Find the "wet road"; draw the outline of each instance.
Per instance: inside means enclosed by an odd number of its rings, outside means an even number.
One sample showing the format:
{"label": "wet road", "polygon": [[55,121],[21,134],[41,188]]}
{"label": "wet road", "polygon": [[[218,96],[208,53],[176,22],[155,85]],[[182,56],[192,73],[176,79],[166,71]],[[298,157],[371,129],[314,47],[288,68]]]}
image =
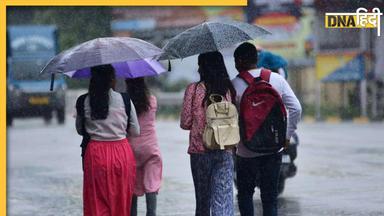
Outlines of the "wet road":
{"label": "wet road", "polygon": [[[280,215],[287,216],[335,215],[346,216],[373,216],[384,215],[384,123],[379,123],[362,125],[349,123],[336,124],[314,123],[301,123],[298,133],[301,139],[297,161],[298,173],[294,178],[287,180],[285,192],[279,199],[279,209]],[[8,215],[21,216],[37,215],[41,216],[82,215],[82,175],[79,143],[81,138],[77,136],[73,126],[75,122],[69,116],[67,124],[63,126],[54,125],[46,126],[40,119],[24,120],[16,120],[14,126],[8,130]],[[157,125],[159,140],[164,162],[164,179],[158,200],[158,215],[194,215],[194,192],[187,153],[188,133],[179,129],[177,122],[169,121],[159,121]],[[254,198],[257,215],[261,215],[259,194],[257,191]],[[145,215],[143,199],[139,199],[139,215]]]}

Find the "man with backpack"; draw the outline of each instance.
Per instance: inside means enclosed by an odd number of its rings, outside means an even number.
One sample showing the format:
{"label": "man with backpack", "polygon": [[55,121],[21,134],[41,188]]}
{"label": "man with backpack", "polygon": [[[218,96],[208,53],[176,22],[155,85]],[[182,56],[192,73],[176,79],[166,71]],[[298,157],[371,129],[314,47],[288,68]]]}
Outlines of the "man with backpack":
{"label": "man with backpack", "polygon": [[[236,163],[238,198],[239,209],[242,216],[254,216],[253,197],[255,187],[259,186],[260,190],[264,216],[277,216],[278,180],[282,157],[280,152],[289,145],[289,139],[296,129],[301,115],[301,106],[297,98],[286,80],[280,75],[263,68],[257,68],[257,51],[255,46],[250,43],[243,43],[234,51],[235,65],[240,74],[232,81],[236,90],[237,96],[236,100],[240,113],[240,125],[241,141],[238,146],[237,150]],[[285,110],[288,109],[288,116]]]}

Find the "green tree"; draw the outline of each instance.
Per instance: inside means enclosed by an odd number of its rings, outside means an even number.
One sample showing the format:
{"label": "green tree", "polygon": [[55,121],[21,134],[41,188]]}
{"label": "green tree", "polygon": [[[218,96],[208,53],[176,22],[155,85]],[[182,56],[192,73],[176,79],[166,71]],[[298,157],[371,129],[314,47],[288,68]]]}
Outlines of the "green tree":
{"label": "green tree", "polygon": [[[111,9],[108,7],[51,7],[47,8],[41,8],[35,13],[34,20],[35,23],[50,24],[54,24],[58,26],[59,34],[59,41],[60,49],[64,50],[83,42],[89,40],[99,37],[106,37],[111,36],[111,30],[110,26],[111,18]],[[87,80],[80,80],[68,79],[68,86],[71,88],[83,88],[87,86]]]}
{"label": "green tree", "polygon": [[59,32],[59,42],[61,50],[67,49],[82,42],[99,37],[104,37],[111,36],[110,22],[112,18],[111,13],[111,7],[39,7],[35,12],[33,22],[41,24],[53,24],[57,25]]}

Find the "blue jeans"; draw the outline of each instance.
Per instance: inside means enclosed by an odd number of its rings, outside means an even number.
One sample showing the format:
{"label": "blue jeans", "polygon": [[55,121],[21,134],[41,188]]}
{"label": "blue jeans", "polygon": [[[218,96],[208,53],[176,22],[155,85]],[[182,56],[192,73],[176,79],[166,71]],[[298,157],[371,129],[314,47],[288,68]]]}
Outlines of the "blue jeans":
{"label": "blue jeans", "polygon": [[226,151],[216,150],[215,151],[211,151],[201,154],[191,154],[190,158],[193,180],[195,189],[196,207],[195,216],[234,216],[233,191],[233,163],[232,154]]}
{"label": "blue jeans", "polygon": [[263,209],[263,216],[277,216],[277,207],[278,185],[282,155],[278,154],[267,155],[253,158],[245,158],[238,156],[236,158],[236,171],[237,177],[238,199],[238,203],[241,216],[253,216],[254,214],[253,198],[254,190],[257,185],[260,188],[261,198]]}

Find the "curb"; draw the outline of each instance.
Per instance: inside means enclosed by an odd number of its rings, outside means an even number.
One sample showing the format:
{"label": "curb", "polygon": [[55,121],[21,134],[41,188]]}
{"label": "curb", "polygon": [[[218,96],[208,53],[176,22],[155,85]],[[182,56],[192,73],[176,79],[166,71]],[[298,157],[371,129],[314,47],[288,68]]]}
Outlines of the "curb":
{"label": "curb", "polygon": [[370,120],[366,117],[357,117],[353,119],[353,123],[358,124],[366,124],[370,123]]}
{"label": "curb", "polygon": [[314,117],[310,116],[304,116],[302,120],[302,122],[307,123],[316,123],[316,119]]}
{"label": "curb", "polygon": [[309,116],[305,116],[302,118],[302,122],[307,123],[312,123],[323,122],[331,124],[339,124],[345,122],[350,122],[354,124],[367,124],[372,122],[366,117],[356,117],[351,120],[343,120],[339,117],[335,116],[332,116],[328,117],[322,121],[319,121],[314,118],[315,117]]}
{"label": "curb", "polygon": [[340,117],[332,116],[331,117],[327,117],[325,121],[325,122],[333,124],[338,124],[342,122],[341,118]]}

